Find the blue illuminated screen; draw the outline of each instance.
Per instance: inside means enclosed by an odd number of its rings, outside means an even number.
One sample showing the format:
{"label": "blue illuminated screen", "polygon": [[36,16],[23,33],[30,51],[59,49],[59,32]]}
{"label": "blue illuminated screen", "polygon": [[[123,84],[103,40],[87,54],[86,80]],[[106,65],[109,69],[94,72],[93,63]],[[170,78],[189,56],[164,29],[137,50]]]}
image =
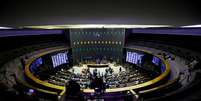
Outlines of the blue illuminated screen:
{"label": "blue illuminated screen", "polygon": [[164,72],[166,68],[165,69],[165,64],[163,63],[161,63],[161,72]]}
{"label": "blue illuminated screen", "polygon": [[139,65],[141,64],[141,60],[143,56],[143,54],[141,54],[134,52],[127,52],[126,58],[126,62],[127,62]]}
{"label": "blue illuminated screen", "polygon": [[158,57],[154,56],[152,62],[153,63],[158,66],[160,65],[160,59]]}
{"label": "blue illuminated screen", "polygon": [[51,55],[52,61],[52,63],[54,68],[58,66],[63,64],[68,63],[68,58],[67,53],[69,52],[60,52],[62,53],[58,53],[52,56]]}
{"label": "blue illuminated screen", "polygon": [[38,66],[42,65],[43,61],[42,63],[42,58],[40,57],[39,59],[38,57],[35,61],[34,60],[30,66],[30,69],[32,73],[36,72],[38,68],[36,67],[40,67]]}

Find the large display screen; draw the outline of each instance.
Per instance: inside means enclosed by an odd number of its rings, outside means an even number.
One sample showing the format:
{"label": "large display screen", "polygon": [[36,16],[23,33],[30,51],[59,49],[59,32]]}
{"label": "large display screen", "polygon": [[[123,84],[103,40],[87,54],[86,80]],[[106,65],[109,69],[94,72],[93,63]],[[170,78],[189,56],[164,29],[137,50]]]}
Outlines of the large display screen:
{"label": "large display screen", "polygon": [[134,52],[127,52],[126,58],[126,62],[128,62],[138,65],[142,64],[141,63],[141,61],[143,54],[141,54]]}
{"label": "large display screen", "polygon": [[32,73],[35,73],[36,72],[38,68],[36,67],[40,67],[38,66],[42,65],[43,61],[42,63],[42,58],[37,58],[35,61],[34,60],[30,66],[30,69]]}
{"label": "large display screen", "polygon": [[165,69],[165,64],[163,63],[161,63],[161,72],[164,72],[166,68]]}
{"label": "large display screen", "polygon": [[159,60],[161,59],[155,56],[153,56],[152,63],[153,63],[157,66],[159,66],[161,61]]}
{"label": "large display screen", "polygon": [[58,66],[69,62],[68,59],[68,55],[67,57],[68,52],[61,52],[56,54],[52,56],[51,55],[52,61],[52,63],[54,68]]}

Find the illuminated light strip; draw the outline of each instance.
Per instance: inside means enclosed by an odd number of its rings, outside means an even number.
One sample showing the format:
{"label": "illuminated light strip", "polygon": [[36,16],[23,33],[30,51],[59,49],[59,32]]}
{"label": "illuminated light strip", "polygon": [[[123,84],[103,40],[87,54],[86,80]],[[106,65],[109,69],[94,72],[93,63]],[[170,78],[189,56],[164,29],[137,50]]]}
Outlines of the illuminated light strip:
{"label": "illuminated light strip", "polygon": [[10,27],[0,27],[0,29],[13,29]]}
{"label": "illuminated light strip", "polygon": [[87,28],[146,28],[161,27],[172,27],[174,26],[166,25],[128,25],[124,24],[126,25],[116,24],[70,24],[68,25],[48,25],[32,26],[25,26],[22,28],[28,28],[43,29],[60,29],[73,28],[71,29],[76,28],[84,28],[82,29]]}
{"label": "illuminated light strip", "polygon": [[180,27],[187,28],[194,28],[201,27],[201,24],[197,24],[199,25],[192,25],[182,26]]}

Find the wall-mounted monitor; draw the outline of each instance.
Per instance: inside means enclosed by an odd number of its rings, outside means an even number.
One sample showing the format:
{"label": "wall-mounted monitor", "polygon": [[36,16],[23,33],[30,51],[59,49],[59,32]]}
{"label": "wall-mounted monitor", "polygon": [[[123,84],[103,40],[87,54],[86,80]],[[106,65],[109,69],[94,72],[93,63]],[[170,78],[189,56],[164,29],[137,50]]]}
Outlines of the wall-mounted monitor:
{"label": "wall-mounted monitor", "polygon": [[126,62],[132,63],[138,65],[142,64],[141,63],[141,61],[143,54],[140,54],[136,52],[127,51],[126,55],[127,53],[126,58]]}
{"label": "wall-mounted monitor", "polygon": [[164,72],[166,68],[165,69],[165,64],[161,62],[161,72]]}
{"label": "wall-mounted monitor", "polygon": [[155,56],[153,56],[152,63],[153,63],[157,66],[159,66],[161,61],[159,60],[161,59]]}
{"label": "wall-mounted monitor", "polygon": [[68,58],[68,52],[61,52],[57,53],[51,56],[52,62],[54,68],[60,65],[67,63],[69,63]]}
{"label": "wall-mounted monitor", "polygon": [[38,58],[34,61],[32,63],[30,66],[30,71],[33,73],[35,73],[38,69],[39,66],[43,64],[42,58],[40,58],[42,57]]}

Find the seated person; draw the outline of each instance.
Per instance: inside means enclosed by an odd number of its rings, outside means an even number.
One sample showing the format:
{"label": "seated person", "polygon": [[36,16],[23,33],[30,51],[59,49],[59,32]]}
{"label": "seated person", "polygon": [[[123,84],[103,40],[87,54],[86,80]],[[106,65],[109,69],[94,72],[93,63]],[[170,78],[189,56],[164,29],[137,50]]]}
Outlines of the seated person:
{"label": "seated person", "polygon": [[92,81],[90,85],[90,88],[95,89],[95,92],[99,93],[103,93],[104,92],[106,88],[105,83],[104,83],[102,78],[98,78],[97,75]]}
{"label": "seated person", "polygon": [[80,86],[76,81],[72,80],[70,80],[66,86],[66,91],[62,98],[61,97],[60,101],[70,101],[68,100],[73,101],[84,101],[84,95],[83,97],[82,93],[80,89]]}

